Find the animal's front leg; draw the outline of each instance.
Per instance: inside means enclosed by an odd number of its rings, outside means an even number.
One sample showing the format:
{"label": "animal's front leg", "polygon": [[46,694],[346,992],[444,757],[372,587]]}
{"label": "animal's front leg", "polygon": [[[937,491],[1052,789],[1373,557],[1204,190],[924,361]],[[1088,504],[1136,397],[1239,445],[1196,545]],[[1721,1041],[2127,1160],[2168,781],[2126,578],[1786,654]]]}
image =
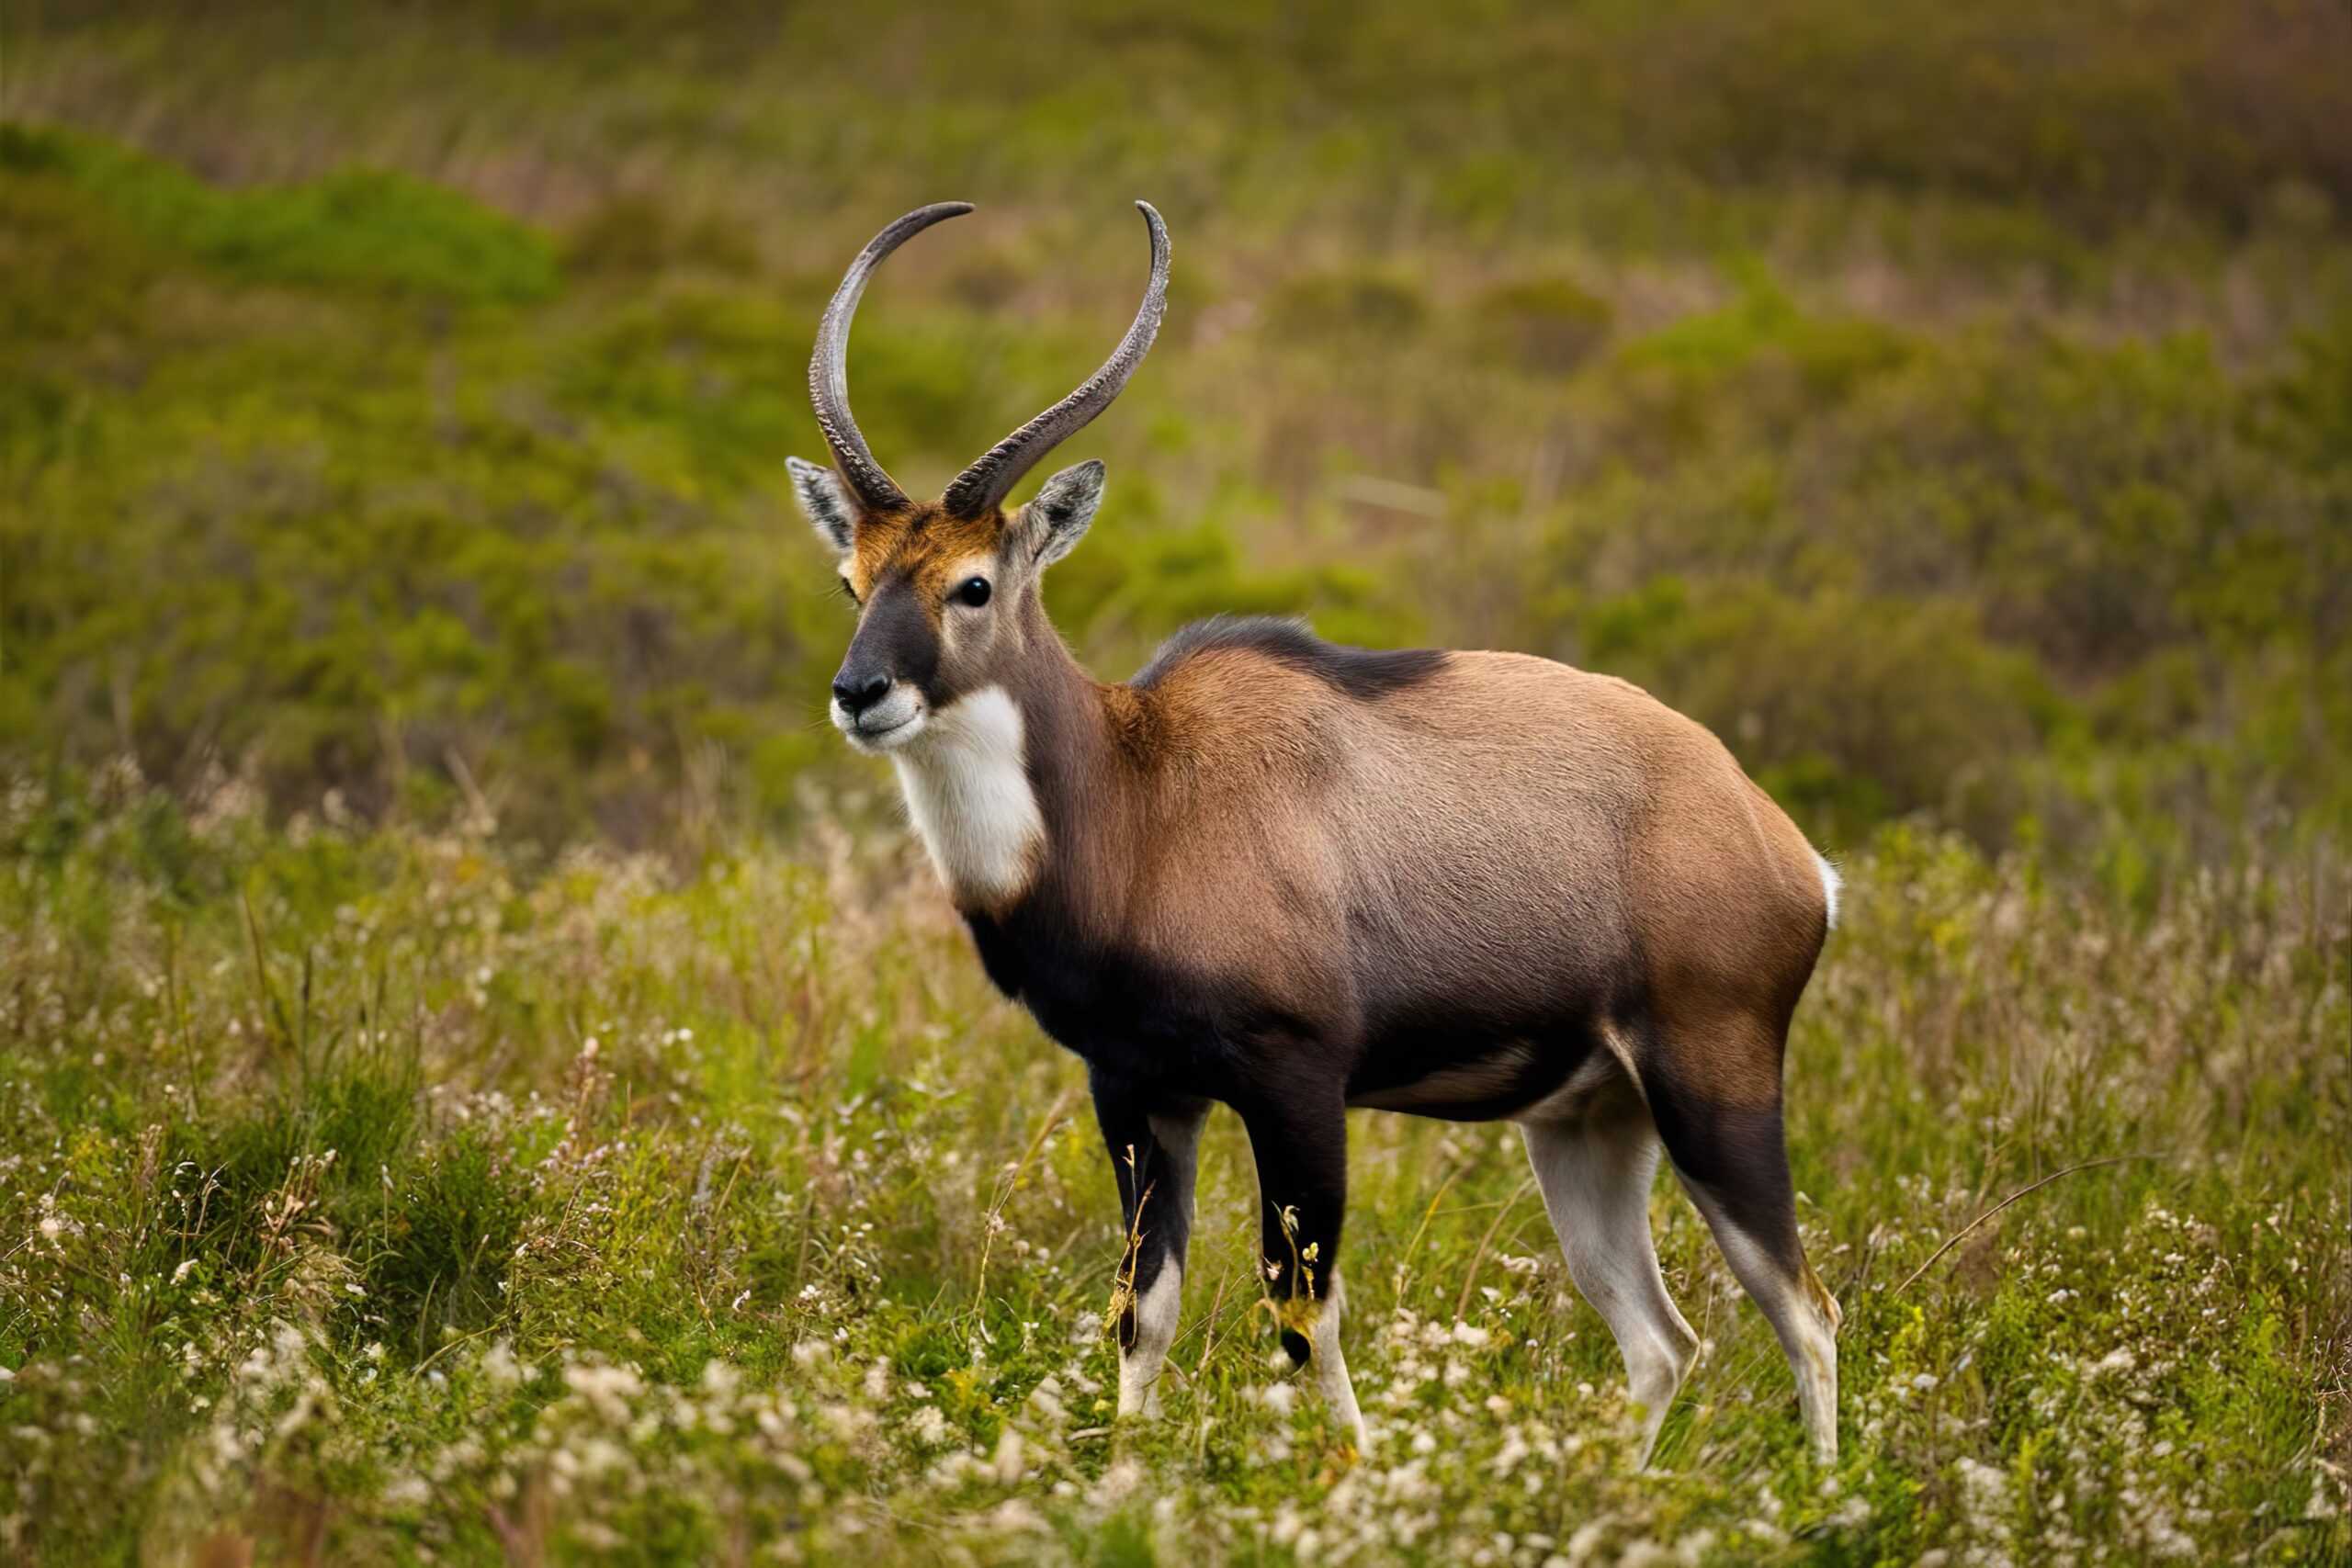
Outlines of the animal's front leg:
{"label": "animal's front leg", "polygon": [[1160,1413],[1159,1379],[1180,1320],[1182,1282],[1193,1209],[1196,1143],[1208,1101],[1150,1092],[1133,1081],[1098,1071],[1091,1077],[1096,1111],[1121,1194],[1125,1248],[1114,1290],[1113,1308],[1120,1355],[1119,1414],[1156,1416]]}
{"label": "animal's front leg", "polygon": [[1312,1365],[1318,1386],[1337,1419],[1352,1432],[1360,1450],[1368,1439],[1342,1353],[1340,1336],[1343,1297],[1338,1258],[1346,1194],[1346,1131],[1342,1093],[1335,1085],[1329,1093],[1296,1092],[1268,1098],[1241,1108],[1254,1156],[1261,1193],[1261,1277],[1282,1325],[1282,1342],[1296,1365]]}

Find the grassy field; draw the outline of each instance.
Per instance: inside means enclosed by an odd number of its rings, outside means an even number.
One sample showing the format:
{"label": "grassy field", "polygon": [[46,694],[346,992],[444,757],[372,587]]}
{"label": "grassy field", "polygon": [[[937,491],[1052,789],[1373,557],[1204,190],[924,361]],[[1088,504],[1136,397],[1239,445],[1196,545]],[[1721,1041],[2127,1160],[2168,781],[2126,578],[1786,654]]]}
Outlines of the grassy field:
{"label": "grassy field", "polygon": [[[1790,1122],[1807,1246],[1844,1305],[1844,1461],[1824,1474],[1805,1458],[1785,1363],[1685,1201],[1662,1188],[1654,1209],[1668,1282],[1708,1343],[1653,1473],[1636,1473],[1616,1350],[1570,1288],[1510,1131],[1357,1116],[1350,1354],[1374,1437],[1360,1463],[1288,1377],[1255,1283],[1256,1195],[1238,1124],[1212,1122],[1185,1329],[1164,1424],[1113,1430],[1114,1355],[1102,1324],[1123,1247],[1080,1070],[987,990],[944,903],[905,863],[834,838],[715,856],[695,873],[591,849],[525,874],[492,834],[267,828],[235,794],[188,815],[147,795],[55,803],[20,787],[6,810],[5,1303],[6,1538],[40,1561],[447,1560],[838,1558],[1480,1562],[2341,1561],[2346,1335],[2347,866],[2335,854],[2246,857],[2129,909],[1942,837],[1896,830],[1849,867],[1851,909],[1798,1020]],[[2120,1159],[2057,1179],[1936,1255],[1998,1199],[2085,1160]]]}
{"label": "grassy field", "polygon": [[[1483,4],[807,9],[594,0],[292,7],[43,3],[0,9],[0,1558],[44,1562],[863,1561],[2014,1563],[2352,1561],[2352,21],[2334,0]],[[1846,871],[1848,903],[1792,1041],[1790,1131],[1807,1249],[1845,1309],[1840,1466],[1808,1461],[1781,1354],[1671,1183],[1653,1201],[1667,1279],[1707,1348],[1644,1473],[1613,1345],[1569,1284],[1510,1130],[1355,1118],[1349,1353],[1374,1441],[1355,1456],[1286,1369],[1253,1280],[1257,1200],[1238,1124],[1213,1119],[1168,1420],[1114,1429],[1107,1307],[1123,1239],[1080,1067],[992,994],[874,771],[843,755],[820,710],[850,621],[788,496],[781,458],[821,452],[800,380],[818,310],[858,243],[921,200],[982,204],[893,261],[857,328],[857,412],[893,471],[931,486],[1093,367],[1134,308],[1139,194],[1168,214],[1178,257],[1169,329],[1119,406],[1070,448],[1112,464],[1104,513],[1048,596],[1073,645],[1108,674],[1214,610],[1301,612],[1341,639],[1520,648],[1630,676],[1712,725]]]}

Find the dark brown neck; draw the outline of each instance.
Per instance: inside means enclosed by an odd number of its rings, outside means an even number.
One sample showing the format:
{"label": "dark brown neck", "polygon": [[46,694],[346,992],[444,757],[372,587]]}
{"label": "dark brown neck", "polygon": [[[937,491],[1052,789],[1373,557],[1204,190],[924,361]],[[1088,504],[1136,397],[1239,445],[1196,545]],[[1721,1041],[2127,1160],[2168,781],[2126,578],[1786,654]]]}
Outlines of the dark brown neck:
{"label": "dark brown neck", "polygon": [[1009,693],[1022,710],[1027,766],[1047,835],[1046,858],[1039,886],[1087,900],[1087,885],[1104,882],[1135,841],[1141,787],[1128,737],[1134,719],[1134,694],[1125,688],[1099,683],[1078,661],[1056,632],[1034,590],[1023,608],[1023,657]]}

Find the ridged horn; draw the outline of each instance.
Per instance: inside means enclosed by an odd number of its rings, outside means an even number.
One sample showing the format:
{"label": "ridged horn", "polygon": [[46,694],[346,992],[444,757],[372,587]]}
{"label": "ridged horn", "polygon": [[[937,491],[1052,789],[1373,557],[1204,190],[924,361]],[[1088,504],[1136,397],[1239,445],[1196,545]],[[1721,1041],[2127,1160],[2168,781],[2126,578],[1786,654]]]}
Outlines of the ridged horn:
{"label": "ridged horn", "polygon": [[1097,416],[1114,400],[1150,348],[1164,316],[1171,253],[1168,232],[1159,214],[1147,202],[1136,201],[1148,231],[1151,254],[1150,273],[1144,299],[1132,325],[1111,357],[1073,392],[1011,434],[965,470],[945,491],[944,507],[953,516],[976,519],[998,506],[1017,481],[1049,452]]}
{"label": "ridged horn", "polygon": [[809,367],[809,388],[816,416],[841,475],[864,510],[878,512],[900,510],[910,504],[904,492],[876,461],[852,415],[847,393],[846,354],[850,328],[862,294],[876,266],[909,238],[937,222],[972,211],[972,204],[959,201],[931,204],[904,215],[876,234],[851,265],[820,321]]}

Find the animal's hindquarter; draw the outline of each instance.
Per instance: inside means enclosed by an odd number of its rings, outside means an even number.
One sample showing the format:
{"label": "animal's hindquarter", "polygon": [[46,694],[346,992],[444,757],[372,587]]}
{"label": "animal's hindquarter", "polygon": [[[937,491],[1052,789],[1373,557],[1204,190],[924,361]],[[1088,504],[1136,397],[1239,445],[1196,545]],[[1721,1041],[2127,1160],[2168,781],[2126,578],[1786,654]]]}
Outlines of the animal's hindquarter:
{"label": "animal's hindquarter", "polygon": [[[1822,920],[1810,847],[1708,731],[1623,682],[1521,656],[1460,655],[1447,680],[1390,700],[1378,743],[1362,748],[1347,774],[1347,799],[1329,816],[1352,869],[1346,934],[1363,1035],[1350,1086],[1355,1102],[1466,1119],[1518,1114],[1606,1064],[1606,1051],[1635,1056],[1659,1042],[1661,1021],[1674,1010],[1739,1014],[1783,1024],[1819,946]],[[1769,1062],[1736,1064],[1740,1076],[1778,1075],[1777,1048]]]}

